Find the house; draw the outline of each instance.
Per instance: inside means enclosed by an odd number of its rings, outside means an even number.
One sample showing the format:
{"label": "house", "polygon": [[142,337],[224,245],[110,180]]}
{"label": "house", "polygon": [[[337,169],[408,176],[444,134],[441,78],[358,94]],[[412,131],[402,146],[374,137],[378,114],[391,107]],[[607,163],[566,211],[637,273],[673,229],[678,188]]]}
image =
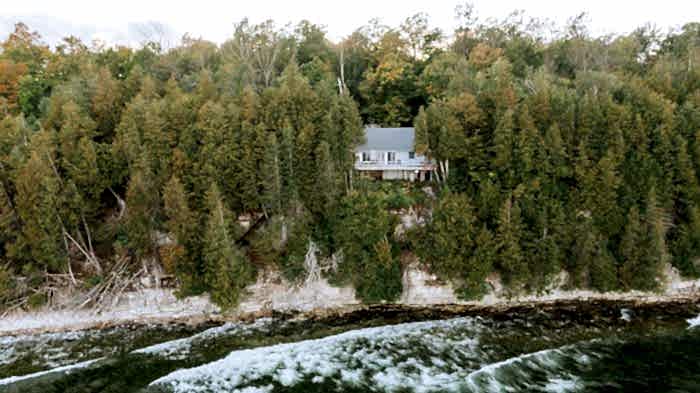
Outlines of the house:
{"label": "house", "polygon": [[416,154],[414,150],[414,142],[415,132],[414,128],[387,128],[367,127],[365,130],[366,142],[356,149],[355,169],[362,175],[384,180],[398,180],[423,181],[430,180],[431,173],[434,169],[433,163],[424,156]]}

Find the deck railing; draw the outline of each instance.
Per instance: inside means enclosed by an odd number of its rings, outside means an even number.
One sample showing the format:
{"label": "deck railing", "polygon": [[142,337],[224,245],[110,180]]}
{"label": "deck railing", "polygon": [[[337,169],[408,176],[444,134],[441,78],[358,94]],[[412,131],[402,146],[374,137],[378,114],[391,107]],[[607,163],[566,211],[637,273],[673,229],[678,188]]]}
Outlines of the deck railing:
{"label": "deck railing", "polygon": [[400,160],[389,161],[379,160],[371,160],[367,161],[358,161],[357,164],[361,166],[375,166],[379,165],[386,166],[399,166],[403,164],[404,163]]}
{"label": "deck railing", "polygon": [[357,161],[355,164],[355,168],[359,170],[430,170],[433,166],[430,161],[420,160],[398,160],[392,161],[372,160],[370,161]]}

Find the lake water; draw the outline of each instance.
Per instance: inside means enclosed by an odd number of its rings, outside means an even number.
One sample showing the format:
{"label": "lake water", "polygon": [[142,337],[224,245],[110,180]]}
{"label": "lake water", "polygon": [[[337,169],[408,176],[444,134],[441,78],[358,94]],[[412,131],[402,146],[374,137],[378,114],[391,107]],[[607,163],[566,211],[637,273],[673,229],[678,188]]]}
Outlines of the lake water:
{"label": "lake water", "polygon": [[238,392],[243,393],[282,392],[700,392],[700,307],[696,302],[651,306],[611,303],[579,303],[542,307],[538,306],[490,312],[464,312],[462,316],[445,315],[444,319],[435,318],[437,313],[379,308],[348,316],[315,320],[261,319],[254,322],[190,327],[182,325],[160,326],[129,326],[93,331],[0,338],[0,392]]}

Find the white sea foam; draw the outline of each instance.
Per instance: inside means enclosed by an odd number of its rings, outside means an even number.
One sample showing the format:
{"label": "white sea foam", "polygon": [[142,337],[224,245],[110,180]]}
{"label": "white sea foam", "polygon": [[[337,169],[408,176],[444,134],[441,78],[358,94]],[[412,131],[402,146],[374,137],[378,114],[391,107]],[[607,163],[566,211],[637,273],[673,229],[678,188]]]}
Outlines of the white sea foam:
{"label": "white sea foam", "polygon": [[[594,357],[597,358],[603,355],[592,350],[593,346],[602,340],[596,339],[568,345],[557,348],[547,349],[514,357],[485,366],[469,374],[466,378],[467,384],[473,392],[482,392],[485,385],[488,391],[493,392],[528,390],[541,390],[557,392],[570,392],[579,390],[580,386],[577,378],[569,373],[572,366],[571,361],[575,362],[582,368],[587,368]],[[536,374],[544,373],[548,378],[546,384],[534,383],[527,378],[528,370],[536,370]],[[516,365],[519,378],[508,381],[507,373],[498,374],[502,370]],[[514,383],[521,386],[505,386]],[[569,362],[561,361],[565,359]]]}
{"label": "white sea foam", "polygon": [[20,376],[14,376],[2,379],[0,379],[0,386],[7,385],[21,381],[35,378],[50,374],[57,373],[69,373],[75,370],[85,368],[100,360],[105,358],[98,358],[66,366],[64,366],[26,375]]}
{"label": "white sea foam", "polygon": [[687,320],[688,324],[689,324],[689,328],[692,328],[700,326],[700,315],[697,316],[697,317],[690,319]]}
{"label": "white sea foam", "polygon": [[[329,383],[387,392],[410,390],[417,393],[440,392],[486,391],[499,392],[519,388],[567,392],[577,388],[561,361],[565,358],[573,360],[585,367],[591,360],[585,353],[587,342],[526,354],[496,362],[488,362],[489,355],[478,342],[484,327],[474,319],[459,318],[454,320],[412,323],[358,330],[320,339],[233,352],[223,359],[191,369],[178,370],[155,381],[150,385],[165,387],[175,392],[229,392],[271,383],[283,386],[293,386],[305,380],[316,384]],[[529,378],[543,373],[547,379],[536,381]]]}
{"label": "white sea foam", "polygon": [[80,340],[86,337],[90,333],[83,331],[76,331],[74,332],[54,333],[31,335],[7,336],[0,337],[0,365],[10,364],[15,362],[20,358],[26,356],[28,352],[34,353],[44,364],[47,368],[53,368],[65,365],[71,362],[73,357],[71,353],[65,349],[65,343]]}
{"label": "white sea foam", "polygon": [[[421,322],[358,330],[320,339],[233,352],[223,359],[196,368],[179,370],[155,381],[151,385],[164,385],[177,392],[228,392],[254,385],[267,378],[282,386],[291,386],[302,380],[311,380],[319,384],[329,378],[337,382],[361,387],[368,386],[386,391],[393,391],[410,388],[418,392],[429,392],[454,390],[460,385],[460,379],[468,373],[468,369],[461,368],[458,364],[471,365],[471,369],[478,366],[479,353],[477,348],[480,325],[472,319],[459,318],[447,321]],[[436,357],[461,358],[449,367],[443,362],[433,363],[430,359]],[[405,356],[417,347],[421,350],[422,357]]]}
{"label": "white sea foam", "polygon": [[272,318],[261,318],[250,324],[238,323],[227,323],[221,326],[208,329],[189,337],[165,342],[135,350],[131,353],[156,355],[172,359],[182,359],[187,357],[193,345],[200,342],[219,336],[226,335],[247,335],[267,328],[272,322]]}
{"label": "white sea foam", "polygon": [[271,393],[274,388],[274,386],[270,385],[266,386],[260,387],[247,387],[242,389],[238,389],[232,392],[233,393]]}
{"label": "white sea foam", "polygon": [[557,378],[553,378],[548,381],[544,388],[545,391],[553,393],[567,393],[579,391],[582,387],[581,384],[580,379],[574,376],[570,376],[572,377],[565,379]]}
{"label": "white sea foam", "polygon": [[625,308],[624,308],[620,310],[621,315],[620,318],[621,319],[627,322],[629,322],[631,321],[633,317],[633,313],[632,310]]}
{"label": "white sea foam", "polygon": [[563,353],[563,348],[549,349],[526,354],[489,364],[481,368],[470,373],[466,377],[466,383],[469,388],[474,391],[481,391],[486,385],[489,392],[500,392],[504,390],[502,385],[498,380],[496,373],[499,369],[510,366],[517,363],[524,362],[548,361],[554,356]]}

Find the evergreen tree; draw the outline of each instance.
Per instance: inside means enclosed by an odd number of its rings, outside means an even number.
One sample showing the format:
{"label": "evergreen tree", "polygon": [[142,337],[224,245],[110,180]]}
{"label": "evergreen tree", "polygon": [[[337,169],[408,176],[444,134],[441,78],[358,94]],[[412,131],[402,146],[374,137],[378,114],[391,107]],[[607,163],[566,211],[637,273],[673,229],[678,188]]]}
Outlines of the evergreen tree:
{"label": "evergreen tree", "polygon": [[253,272],[244,255],[237,247],[231,232],[230,213],[223,204],[218,189],[214,183],[206,195],[208,214],[203,242],[203,253],[206,270],[206,282],[209,287],[212,300],[224,308],[228,309],[237,306],[244,294],[244,289],[251,279]]}
{"label": "evergreen tree", "polygon": [[648,241],[638,208],[635,206],[630,209],[627,216],[627,223],[621,245],[620,253],[623,258],[623,263],[620,270],[620,279],[624,287],[629,288],[644,286],[644,278],[638,276],[640,270],[646,257],[645,252],[647,251],[645,241]]}
{"label": "evergreen tree", "polygon": [[326,141],[329,145],[337,173],[343,180],[347,192],[350,187],[351,172],[354,170],[355,148],[359,146],[364,138],[364,134],[358,110],[357,105],[351,97],[347,95],[341,95],[335,98],[331,107],[330,118],[332,132],[330,134],[330,138]]}
{"label": "evergreen tree", "polygon": [[92,139],[95,132],[95,124],[74,102],[70,101],[63,106],[61,127],[57,134],[58,151],[60,159],[57,163],[63,170],[66,180],[75,184],[77,196],[81,199],[79,204],[84,214],[92,215],[96,210],[99,203],[99,197],[103,189],[104,180],[100,178],[96,145]]}
{"label": "evergreen tree", "polygon": [[281,195],[281,183],[279,159],[279,151],[276,137],[274,133],[268,133],[265,148],[261,171],[262,176],[261,187],[263,191],[262,202],[263,200],[263,208],[271,214],[280,213],[282,204]]}
{"label": "evergreen tree", "polygon": [[197,235],[198,225],[197,214],[190,209],[187,194],[178,176],[173,176],[166,185],[163,191],[164,213],[166,218],[165,227],[175,240],[175,244],[161,251],[161,255],[164,265],[172,272],[176,274],[182,285],[182,292],[186,293],[194,291],[200,278],[201,271],[198,265],[200,247],[200,239]]}
{"label": "evergreen tree", "polygon": [[555,274],[559,273],[564,266],[567,250],[569,246],[569,240],[565,233],[566,224],[564,210],[562,205],[559,201],[537,200],[536,218],[528,240],[527,239],[525,249],[528,261],[528,268],[530,273],[529,288],[535,290],[542,290],[548,286]]}
{"label": "evergreen tree", "polygon": [[671,219],[666,212],[658,200],[656,192],[653,187],[649,192],[646,200],[645,217],[647,229],[647,236],[649,240],[649,248],[647,257],[650,258],[645,267],[644,276],[642,279],[646,279],[647,283],[646,288],[657,288],[658,284],[663,267],[670,262],[670,256],[667,244],[666,236],[671,225]]}
{"label": "evergreen tree", "polygon": [[543,141],[536,127],[527,107],[525,107],[519,116],[518,120],[519,126],[519,131],[516,142],[518,168],[517,172],[521,174],[521,179],[525,180],[529,180],[530,176],[535,175],[540,169],[540,165],[545,163],[543,155],[540,151],[543,145]]}
{"label": "evergreen tree", "polygon": [[126,194],[126,206],[125,229],[128,240],[128,245],[134,255],[140,258],[152,255],[155,251],[154,232],[157,228],[158,211],[159,207],[159,190],[155,188],[148,155],[144,154],[136,165],[130,177]]}
{"label": "evergreen tree", "polygon": [[504,203],[499,215],[497,235],[496,237],[498,246],[498,264],[503,275],[504,282],[514,291],[517,292],[521,289],[522,284],[526,283],[530,275],[527,262],[522,250],[520,237],[522,228],[520,212],[517,202],[514,202],[511,196]]}
{"label": "evergreen tree", "polygon": [[400,264],[396,257],[391,244],[386,237],[374,245],[370,255],[364,255],[368,259],[364,261],[365,269],[364,274],[358,276],[353,284],[357,291],[359,297],[366,303],[375,303],[383,301],[389,301],[397,299],[402,292],[403,288],[401,278],[402,273]]}
{"label": "evergreen tree", "polygon": [[[332,281],[341,284],[353,284],[357,291],[357,296],[365,301],[372,302],[383,300],[393,300],[399,296],[401,291],[401,270],[399,264],[391,262],[387,256],[386,245],[381,244],[388,240],[395,226],[395,221],[386,210],[383,200],[375,193],[361,193],[357,191],[351,193],[340,201],[332,229],[333,242],[338,251],[342,254],[342,261],[338,264],[337,269],[332,275]],[[377,252],[383,253],[383,258],[378,259]],[[395,260],[392,256],[391,261]]]}
{"label": "evergreen tree", "polygon": [[477,219],[468,197],[464,194],[455,194],[447,192],[440,200],[415,249],[422,260],[429,263],[435,273],[441,278],[452,281],[458,289],[460,296],[467,298],[477,298],[485,293],[485,278],[491,271],[494,260],[494,251],[495,246],[493,237],[486,227],[478,228]]}
{"label": "evergreen tree", "polygon": [[499,172],[504,180],[506,185],[513,185],[514,168],[513,167],[513,152],[515,139],[514,135],[513,112],[509,110],[505,112],[499,121],[497,126],[494,131],[493,142],[493,154],[494,156],[492,161],[493,169]]}
{"label": "evergreen tree", "polygon": [[296,174],[294,166],[295,162],[294,158],[295,150],[294,132],[288,126],[281,130],[281,136],[279,146],[279,168],[281,181],[280,196],[283,211],[287,211],[292,206],[294,206],[298,199]]}
{"label": "evergreen tree", "polygon": [[[260,206],[258,188],[259,184],[258,177],[262,175],[257,171],[257,167],[261,158],[262,150],[260,150],[265,147],[261,145],[256,149],[256,126],[245,121],[241,125],[240,138],[239,147],[240,156],[239,160],[237,189],[243,210],[249,211]],[[258,131],[262,132],[262,127],[258,127]],[[259,141],[263,140],[261,135]]]}
{"label": "evergreen tree", "polygon": [[680,270],[682,274],[692,277],[697,277],[700,273],[700,210],[696,207],[691,207],[688,214],[688,221],[682,224],[675,230],[676,234],[671,249],[674,251],[673,256],[673,265]]}
{"label": "evergreen tree", "polygon": [[331,158],[330,148],[328,143],[324,141],[319,144],[315,153],[316,163],[316,168],[315,172],[316,180],[313,189],[313,191],[309,190],[308,199],[306,204],[310,211],[320,215],[324,215],[333,210],[333,205],[336,200],[338,194],[337,183],[337,179],[333,162]]}
{"label": "evergreen tree", "polygon": [[609,291],[617,288],[616,262],[610,251],[607,243],[593,223],[591,217],[579,216],[577,219],[577,226],[575,229],[575,239],[573,247],[573,254],[572,259],[569,263],[570,283],[577,287],[591,287],[600,291]]}
{"label": "evergreen tree", "polygon": [[92,118],[95,119],[96,126],[96,130],[103,140],[109,142],[113,139],[115,129],[119,121],[121,114],[123,101],[123,87],[118,80],[113,77],[109,69],[105,67],[100,67],[91,84],[90,110]]}
{"label": "evergreen tree", "polygon": [[26,267],[30,270],[41,268],[47,268],[53,271],[60,271],[66,266],[67,260],[66,250],[63,245],[63,225],[59,216],[59,202],[58,197],[60,186],[49,160],[48,152],[38,145],[30,154],[29,160],[17,171],[15,187],[17,194],[15,201],[18,217],[21,221],[21,228],[17,242],[10,248],[10,256],[22,260],[27,263]]}

